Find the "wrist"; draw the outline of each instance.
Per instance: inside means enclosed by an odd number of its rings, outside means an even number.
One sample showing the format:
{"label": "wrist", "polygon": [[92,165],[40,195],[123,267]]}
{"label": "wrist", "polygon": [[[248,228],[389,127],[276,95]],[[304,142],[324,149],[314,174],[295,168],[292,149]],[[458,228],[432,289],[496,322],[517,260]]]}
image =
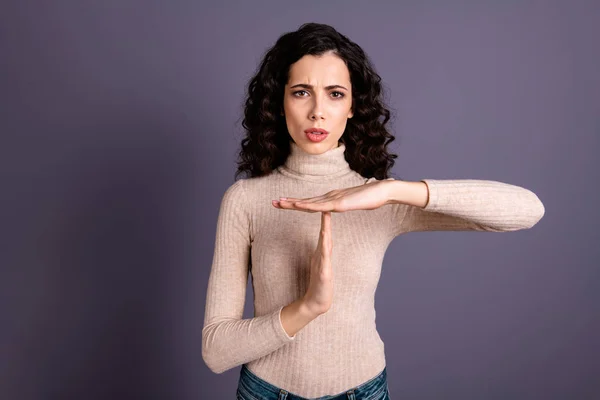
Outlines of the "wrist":
{"label": "wrist", "polygon": [[386,182],[388,185],[388,192],[386,204],[406,204],[416,206],[423,208],[428,204],[429,194],[429,190],[427,184],[422,181],[411,181],[394,180]]}
{"label": "wrist", "polygon": [[317,307],[315,307],[303,297],[299,303],[299,312],[305,317],[312,320],[313,319],[317,318],[318,316],[322,314],[323,313],[319,311]]}

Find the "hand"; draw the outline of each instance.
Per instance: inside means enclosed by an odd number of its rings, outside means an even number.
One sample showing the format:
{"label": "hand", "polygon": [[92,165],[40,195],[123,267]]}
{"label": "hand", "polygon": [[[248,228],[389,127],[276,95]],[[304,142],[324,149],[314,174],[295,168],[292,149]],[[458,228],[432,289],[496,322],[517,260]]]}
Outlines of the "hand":
{"label": "hand", "polygon": [[288,198],[285,200],[273,201],[274,207],[282,209],[291,209],[314,213],[315,212],[343,212],[353,210],[373,210],[389,203],[389,181],[385,180],[353,187],[333,190],[321,196],[309,198]]}
{"label": "hand", "polygon": [[309,285],[303,299],[310,312],[317,316],[326,313],[332,305],[333,297],[333,275],[331,259],[333,243],[331,232],[331,212],[322,212],[321,219],[321,228],[317,247],[311,259],[310,266],[310,276]]}

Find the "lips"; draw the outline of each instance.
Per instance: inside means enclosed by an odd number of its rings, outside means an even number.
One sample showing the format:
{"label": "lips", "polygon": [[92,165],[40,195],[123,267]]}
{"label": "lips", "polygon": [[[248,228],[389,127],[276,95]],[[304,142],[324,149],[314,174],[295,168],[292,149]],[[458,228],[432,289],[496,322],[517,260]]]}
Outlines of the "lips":
{"label": "lips", "polygon": [[322,134],[328,134],[328,131],[324,129],[320,128],[311,128],[304,131],[305,133]]}
{"label": "lips", "polygon": [[328,136],[328,132],[324,129],[320,128],[312,128],[305,130],[306,138],[307,136],[308,140],[314,143],[317,143],[325,141]]}

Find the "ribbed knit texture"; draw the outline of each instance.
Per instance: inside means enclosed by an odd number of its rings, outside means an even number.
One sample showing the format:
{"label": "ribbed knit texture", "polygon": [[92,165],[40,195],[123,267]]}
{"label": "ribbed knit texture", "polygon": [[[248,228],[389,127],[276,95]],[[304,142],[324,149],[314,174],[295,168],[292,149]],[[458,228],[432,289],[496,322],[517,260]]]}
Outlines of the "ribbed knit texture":
{"label": "ribbed knit texture", "polygon": [[[344,157],[344,144],[318,155],[308,154],[291,141],[291,153],[284,164],[267,176],[238,180],[225,191],[221,202],[216,231],[214,255],[208,285],[202,341],[202,356],[208,367],[215,373],[221,373],[245,363],[254,374],[274,385],[294,394],[309,398],[338,394],[363,383],[379,374],[385,366],[384,344],[376,328],[374,300],[385,252],[390,242],[401,233],[420,231],[477,231],[504,232],[532,228],[545,213],[544,205],[531,190],[495,181],[466,179],[458,180],[422,180],[429,188],[429,203],[423,208],[398,203],[385,205],[375,210],[357,210],[332,214],[334,297],[330,310],[309,323],[292,338],[287,335],[280,321],[280,310],[305,294],[308,286],[310,258],[317,246],[322,214],[274,208],[271,201],[280,197],[306,198],[322,195],[332,190],[372,183],[374,178],[366,179],[351,169]],[[249,271],[252,275],[254,295],[254,318],[242,319]]]}

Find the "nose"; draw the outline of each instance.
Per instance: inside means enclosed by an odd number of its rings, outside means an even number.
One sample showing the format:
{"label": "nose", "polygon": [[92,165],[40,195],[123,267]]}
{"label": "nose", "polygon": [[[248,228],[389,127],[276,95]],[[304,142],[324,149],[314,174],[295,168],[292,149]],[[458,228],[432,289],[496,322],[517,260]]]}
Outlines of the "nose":
{"label": "nose", "polygon": [[314,102],[314,106],[311,111],[310,115],[310,119],[312,120],[316,120],[324,118],[324,116],[320,100],[315,100]]}

